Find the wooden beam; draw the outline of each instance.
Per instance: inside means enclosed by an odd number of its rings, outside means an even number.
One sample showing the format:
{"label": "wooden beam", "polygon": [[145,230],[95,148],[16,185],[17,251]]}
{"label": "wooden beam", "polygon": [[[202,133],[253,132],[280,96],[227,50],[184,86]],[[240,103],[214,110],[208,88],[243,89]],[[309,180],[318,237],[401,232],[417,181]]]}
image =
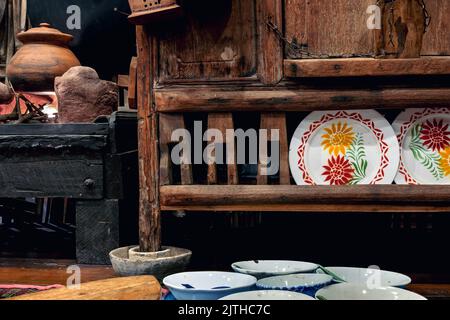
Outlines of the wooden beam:
{"label": "wooden beam", "polygon": [[280,111],[293,112],[299,112],[321,110],[327,110],[377,108],[396,109],[428,107],[432,105],[436,107],[447,107],[450,100],[450,88],[387,88],[365,89],[344,89],[340,90],[334,89],[305,89],[284,87],[275,89],[269,87],[247,88],[229,86],[225,87],[215,86],[207,88],[201,87],[197,90],[193,86],[162,89],[155,89],[155,99],[158,112],[178,112],[276,112]]}
{"label": "wooden beam", "polygon": [[333,59],[308,59],[284,60],[284,68],[285,76],[293,78],[328,77],[355,77],[378,76],[433,75],[450,75],[450,57],[426,57],[410,59],[385,59],[363,58],[353,58],[349,59],[345,58]]}
{"label": "wooden beam", "polygon": [[165,186],[160,188],[162,210],[220,211],[280,211],[327,212],[441,212],[450,213],[450,186],[402,186],[392,185],[332,187],[322,186],[257,186],[251,185],[227,186]]}

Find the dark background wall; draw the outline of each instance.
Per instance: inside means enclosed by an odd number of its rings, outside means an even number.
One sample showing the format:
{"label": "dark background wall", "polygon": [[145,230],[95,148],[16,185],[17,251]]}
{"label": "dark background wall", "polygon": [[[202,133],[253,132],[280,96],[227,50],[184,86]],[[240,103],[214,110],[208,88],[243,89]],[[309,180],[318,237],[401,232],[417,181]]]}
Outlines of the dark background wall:
{"label": "dark background wall", "polygon": [[[118,74],[128,74],[130,59],[135,53],[135,27],[129,23],[126,16],[113,9],[117,7],[120,11],[129,13],[130,9],[127,0],[28,0],[28,14],[33,27],[37,26],[42,22],[47,22],[63,32],[71,34],[75,37],[71,47],[82,63],[81,64],[95,68],[103,79],[109,79]],[[67,26],[67,19],[71,16],[67,12],[67,8],[72,5],[78,5],[81,10],[81,30],[69,30]]]}

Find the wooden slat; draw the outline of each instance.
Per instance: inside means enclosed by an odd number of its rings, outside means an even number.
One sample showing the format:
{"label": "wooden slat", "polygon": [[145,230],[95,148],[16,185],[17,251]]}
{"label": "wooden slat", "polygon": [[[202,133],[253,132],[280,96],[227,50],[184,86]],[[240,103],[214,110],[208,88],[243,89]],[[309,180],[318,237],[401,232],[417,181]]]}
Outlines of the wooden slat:
{"label": "wooden slat", "polygon": [[128,91],[128,104],[130,109],[137,109],[136,88],[137,90],[137,57],[133,57],[130,64],[129,76]]}
{"label": "wooden slat", "polygon": [[198,88],[187,88],[155,89],[156,106],[159,112],[238,112],[246,111],[275,112],[283,111],[294,112],[322,110],[327,110],[375,108],[396,109],[428,107],[432,105],[436,107],[447,107],[450,100],[450,88],[393,88],[354,89],[321,89],[321,90],[281,87],[276,89],[264,87],[260,88],[243,88],[238,86],[225,88],[213,85],[206,90],[202,87]]}
{"label": "wooden slat", "polygon": [[[279,185],[290,185],[290,176],[289,161],[288,157],[289,153],[286,120],[286,113],[263,113],[261,116],[261,124],[260,129],[264,129],[268,130],[268,141],[279,143],[279,151],[280,155],[279,162]],[[260,153],[258,171],[257,181],[259,185],[266,185],[268,182],[268,177],[266,174],[262,174],[262,170],[267,167],[267,156],[268,154],[267,145],[263,144],[260,148]],[[271,136],[271,129],[279,130],[278,140],[275,140],[276,137]]]}
{"label": "wooden slat", "polygon": [[[170,151],[170,145],[173,143],[177,143],[180,141],[172,141],[172,133],[176,130],[181,129],[185,129],[185,124],[183,115],[179,114],[161,114],[160,117],[160,185],[169,185],[173,183],[172,161]],[[192,166],[189,159],[185,153],[181,157],[182,163],[180,167],[181,173],[181,183],[184,185],[191,185],[193,182]]]}
{"label": "wooden slat", "polygon": [[[219,130],[222,136],[212,138],[211,134],[207,137],[211,144],[224,144],[223,149],[225,155],[226,153],[226,157],[224,160],[227,166],[227,183],[230,185],[236,185],[239,183],[237,166],[236,155],[236,146],[233,134],[233,139],[227,139],[227,129],[234,129],[233,116],[231,113],[210,113],[208,116],[208,129]],[[208,184],[218,184],[219,182],[217,171],[216,156],[216,148],[211,153],[212,158],[211,161],[212,163],[208,165]]]}
{"label": "wooden slat", "polygon": [[137,277],[130,277],[116,278],[91,282],[82,284],[79,289],[71,288],[66,288],[56,289],[25,295],[10,299],[11,300],[159,300],[161,296],[161,287],[157,280],[151,276],[139,276]]}
{"label": "wooden slat", "polygon": [[450,57],[424,57],[415,59],[381,59],[363,58],[341,59],[314,59],[292,60],[285,60],[284,65],[284,69],[286,77],[352,77],[375,76],[393,76],[416,75],[450,75]]}
{"label": "wooden slat", "polygon": [[259,35],[258,66],[258,76],[261,81],[266,84],[275,84],[282,80],[283,74],[283,69],[282,65],[283,59],[283,44],[273,31],[268,27],[267,22],[269,21],[274,24],[281,27],[283,22],[283,9],[282,0],[261,0],[256,1],[257,9],[258,33]]}
{"label": "wooden slat", "polygon": [[348,186],[338,187],[316,186],[250,186],[241,185],[237,186],[169,186],[161,187],[161,205],[164,210],[172,210],[176,208],[186,210],[197,210],[238,211],[295,211],[344,212],[348,211],[355,212],[405,212],[409,211],[418,212],[445,212],[450,213],[450,201],[448,200],[450,192],[450,186],[404,186],[388,185],[366,186]]}

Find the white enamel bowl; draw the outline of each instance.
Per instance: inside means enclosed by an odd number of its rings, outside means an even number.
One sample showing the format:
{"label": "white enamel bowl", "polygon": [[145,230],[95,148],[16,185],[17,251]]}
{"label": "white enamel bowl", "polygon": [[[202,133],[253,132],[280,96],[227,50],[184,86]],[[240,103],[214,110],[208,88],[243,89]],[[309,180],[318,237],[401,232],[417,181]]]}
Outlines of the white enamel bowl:
{"label": "white enamel bowl", "polygon": [[318,267],[318,265],[313,263],[296,261],[287,261],[265,260],[246,261],[236,262],[231,265],[234,271],[245,274],[252,275],[260,279],[267,277],[292,274],[314,272]]}
{"label": "white enamel bowl", "polygon": [[[384,287],[405,287],[411,283],[411,278],[407,276],[402,274],[389,271],[378,270],[374,269],[363,268],[341,267],[325,267],[329,270],[344,280],[349,283],[366,284],[370,284],[379,286]],[[323,271],[317,270],[318,273],[323,273]]]}
{"label": "white enamel bowl", "polygon": [[219,300],[245,301],[267,301],[284,300],[282,301],[291,300],[316,300],[311,297],[304,294],[293,292],[284,291],[268,290],[263,290],[259,291],[251,291],[238,293],[227,296]]}
{"label": "white enamel bowl", "polygon": [[368,288],[366,285],[350,283],[339,283],[319,290],[316,294],[316,298],[320,300],[386,300],[427,300],[426,298],[410,291],[404,289],[392,287],[386,287]]}
{"label": "white enamel bowl", "polygon": [[177,300],[217,300],[225,296],[235,293],[252,290],[255,286],[257,279],[253,276],[236,273],[224,272],[185,272],[172,275],[164,278],[163,282]]}

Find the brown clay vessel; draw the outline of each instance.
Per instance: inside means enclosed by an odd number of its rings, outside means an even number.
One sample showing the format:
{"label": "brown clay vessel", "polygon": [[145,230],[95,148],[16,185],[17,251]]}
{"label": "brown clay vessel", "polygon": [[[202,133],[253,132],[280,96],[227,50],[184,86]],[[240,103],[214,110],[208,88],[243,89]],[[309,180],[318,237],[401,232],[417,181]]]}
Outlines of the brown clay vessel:
{"label": "brown clay vessel", "polygon": [[62,75],[72,67],[81,65],[79,61],[69,48],[69,44],[73,37],[58,30],[53,28],[48,23],[42,23],[39,27],[30,29],[17,35],[17,39],[24,44],[13,57],[7,68],[7,76],[16,91],[28,91],[32,92],[41,91],[54,91],[54,78]]}

